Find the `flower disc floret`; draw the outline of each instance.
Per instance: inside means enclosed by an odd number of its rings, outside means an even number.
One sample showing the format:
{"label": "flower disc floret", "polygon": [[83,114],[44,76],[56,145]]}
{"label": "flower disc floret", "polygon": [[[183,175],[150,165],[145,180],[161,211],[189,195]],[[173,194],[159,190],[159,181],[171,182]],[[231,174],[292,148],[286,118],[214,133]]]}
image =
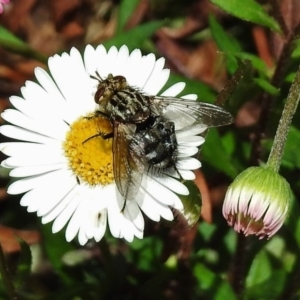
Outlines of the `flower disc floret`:
{"label": "flower disc floret", "polygon": [[78,178],[91,186],[102,185],[106,185],[112,183],[114,178],[113,174],[112,151],[111,152],[112,145],[112,139],[104,139],[103,136],[111,132],[112,128],[110,122],[106,119],[102,118],[98,116],[96,117],[92,114],[85,117],[81,117],[72,124],[70,125],[70,129],[66,135],[66,139],[63,145],[65,151],[65,155],[69,160],[69,165]]}

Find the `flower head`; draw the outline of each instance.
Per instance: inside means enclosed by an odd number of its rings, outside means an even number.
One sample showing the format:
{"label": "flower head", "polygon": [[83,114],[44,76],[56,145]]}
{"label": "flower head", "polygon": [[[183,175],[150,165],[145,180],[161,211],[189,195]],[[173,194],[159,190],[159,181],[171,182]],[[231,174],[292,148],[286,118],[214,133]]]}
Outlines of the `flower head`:
{"label": "flower head", "polygon": [[229,225],[234,227],[237,232],[243,231],[246,236],[252,234],[264,238],[265,236],[270,237],[276,233],[283,224],[287,215],[292,195],[288,182],[277,173],[269,168],[257,167],[250,167],[239,175],[229,187],[226,194],[223,206],[223,214]]}
{"label": "flower head", "polygon": [[9,3],[10,0],[0,0],[0,15],[3,11],[3,4],[5,4]]}
{"label": "flower head", "polygon": [[[83,245],[90,239],[101,240],[106,230],[107,222],[113,236],[131,241],[134,237],[143,238],[144,219],[141,211],[152,220],[157,221],[161,218],[173,220],[172,208],[182,210],[183,206],[177,194],[186,195],[190,192],[178,179],[178,173],[162,172],[158,173],[144,171],[138,192],[135,198],[124,205],[124,199],[117,188],[113,173],[112,140],[102,137],[112,131],[112,126],[108,119],[93,116],[97,107],[94,97],[98,84],[96,74],[105,79],[109,74],[125,77],[129,85],[135,87],[148,95],[157,95],[168,80],[169,70],[164,68],[164,58],[156,60],[153,54],[143,56],[140,50],[134,50],[131,54],[126,46],[120,48],[112,47],[107,51],[102,44],[95,49],[90,45],[85,48],[83,59],[77,49],[72,48],[69,54],[56,55],[49,58],[48,65],[51,76],[41,68],[35,68],[36,83],[29,81],[21,88],[22,97],[12,96],[9,101],[16,109],[9,109],[2,113],[2,118],[13,125],[2,125],[0,132],[4,135],[21,141],[0,144],[0,150],[10,157],[2,162],[2,166],[11,168],[10,177],[23,177],[9,186],[8,193],[13,194],[25,193],[21,200],[21,205],[27,207],[28,212],[36,212],[42,219],[42,224],[54,221],[52,231],[58,233],[66,224],[66,238],[69,242],[78,235],[79,243]],[[178,152],[176,156],[176,168],[183,179],[190,180],[194,179],[193,170],[201,166],[200,162],[192,156],[198,152],[198,147],[205,141],[199,134],[208,128],[204,125],[176,128],[176,137],[178,145]],[[162,93],[163,96],[176,96],[184,89],[185,83],[177,83]],[[197,95],[186,95],[184,99],[195,100]]]}

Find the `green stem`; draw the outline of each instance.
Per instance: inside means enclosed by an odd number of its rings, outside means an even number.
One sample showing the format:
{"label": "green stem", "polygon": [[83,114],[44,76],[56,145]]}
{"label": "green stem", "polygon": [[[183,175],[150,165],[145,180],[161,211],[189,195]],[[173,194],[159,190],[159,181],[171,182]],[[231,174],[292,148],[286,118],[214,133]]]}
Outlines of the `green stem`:
{"label": "green stem", "polygon": [[274,140],[274,142],[266,165],[276,172],[278,172],[280,167],[281,161],[283,155],[284,149],[285,144],[289,130],[289,127],[298,105],[300,98],[300,67],[297,72],[294,80],[290,89],[279,123]]}
{"label": "green stem", "polygon": [[0,245],[0,272],[2,279],[3,282],[6,289],[6,291],[8,295],[11,300],[17,300],[18,298],[16,295],[15,291],[8,268],[5,262],[5,258],[3,250],[1,244]]}

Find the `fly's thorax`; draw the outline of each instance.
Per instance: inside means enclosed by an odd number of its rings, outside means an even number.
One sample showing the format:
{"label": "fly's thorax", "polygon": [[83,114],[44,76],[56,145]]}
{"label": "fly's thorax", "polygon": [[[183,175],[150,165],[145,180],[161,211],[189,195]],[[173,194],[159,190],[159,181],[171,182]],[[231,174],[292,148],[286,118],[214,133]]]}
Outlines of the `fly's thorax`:
{"label": "fly's thorax", "polygon": [[144,95],[135,89],[130,87],[116,93],[111,97],[109,102],[108,102],[106,107],[108,114],[112,120],[117,121],[123,123],[132,123],[136,124],[145,122],[151,115],[150,100],[148,96]]}
{"label": "fly's thorax", "polygon": [[94,79],[98,79],[99,83],[94,98],[95,101],[99,106],[97,110],[113,122],[116,121],[122,123],[141,123],[147,120],[151,116],[150,101],[150,97],[142,94],[137,88],[131,87],[128,84],[125,77],[119,75],[115,76],[109,74],[106,79],[102,79],[98,73],[96,73],[98,77],[93,77]]}

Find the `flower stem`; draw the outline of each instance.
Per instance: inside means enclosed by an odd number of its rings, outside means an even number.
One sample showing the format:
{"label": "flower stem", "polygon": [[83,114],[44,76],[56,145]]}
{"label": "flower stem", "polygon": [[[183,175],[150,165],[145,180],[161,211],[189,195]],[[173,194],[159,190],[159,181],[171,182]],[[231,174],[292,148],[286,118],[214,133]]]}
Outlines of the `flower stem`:
{"label": "flower stem", "polygon": [[16,295],[15,291],[7,265],[6,265],[4,253],[2,247],[0,243],[0,272],[2,279],[4,285],[6,289],[6,291],[9,297],[9,299],[13,300],[17,300],[18,298]]}
{"label": "flower stem", "polygon": [[231,278],[231,282],[233,289],[236,293],[237,299],[241,299],[243,298],[243,294],[245,287],[245,269],[246,249],[247,241],[246,237],[242,234],[237,234],[237,245],[235,255],[233,259],[232,270]]}
{"label": "flower stem", "polygon": [[290,89],[279,123],[274,140],[274,142],[266,165],[276,172],[278,172],[280,167],[282,156],[283,156],[284,148],[288,133],[291,122],[294,114],[297,108],[300,98],[300,67],[297,72],[294,80]]}

